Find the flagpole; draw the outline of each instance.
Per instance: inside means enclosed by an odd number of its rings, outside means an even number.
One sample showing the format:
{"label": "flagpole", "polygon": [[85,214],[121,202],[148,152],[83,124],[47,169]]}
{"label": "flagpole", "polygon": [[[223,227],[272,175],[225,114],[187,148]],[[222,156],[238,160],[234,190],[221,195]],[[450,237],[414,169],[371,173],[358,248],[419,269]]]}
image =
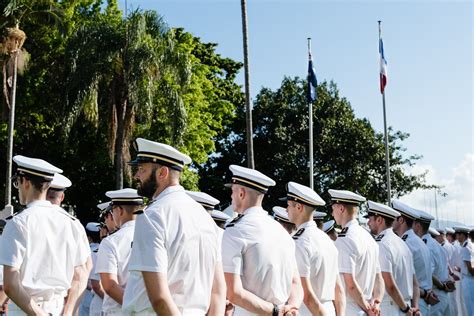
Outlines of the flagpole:
{"label": "flagpole", "polygon": [[[313,161],[313,116],[312,103],[310,100],[308,105],[309,117],[309,180],[310,188],[314,190],[314,182]],[[308,42],[308,54],[310,60],[311,58],[311,38],[307,38]]]}
{"label": "flagpole", "polygon": [[[385,149],[385,157],[386,167],[387,189],[387,195],[388,203],[390,206],[391,200],[391,187],[390,172],[389,151],[388,131],[387,128],[386,109],[385,94],[385,90],[384,88],[382,92],[383,110],[384,127]],[[378,22],[379,34],[379,44],[380,46],[381,32],[381,22],[383,22],[379,20]]]}

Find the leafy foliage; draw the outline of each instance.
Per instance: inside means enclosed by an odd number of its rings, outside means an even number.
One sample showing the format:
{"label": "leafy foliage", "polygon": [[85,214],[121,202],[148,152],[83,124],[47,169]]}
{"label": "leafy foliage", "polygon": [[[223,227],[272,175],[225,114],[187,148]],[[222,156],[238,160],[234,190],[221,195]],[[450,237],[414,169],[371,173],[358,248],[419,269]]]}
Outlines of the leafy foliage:
{"label": "leafy foliage", "polygon": [[[324,82],[318,86],[318,99],[313,108],[314,162],[314,174],[315,190],[327,198],[326,192],[330,188],[342,188],[359,192],[369,198],[378,201],[386,201],[385,178],[385,153],[383,135],[375,131],[368,120],[356,118],[349,102],[340,96],[335,84]],[[309,181],[308,126],[308,108],[305,96],[305,80],[285,78],[280,88],[275,91],[264,88],[257,95],[253,110],[255,159],[256,169],[276,180],[277,186],[271,189],[265,203],[268,208],[280,204],[278,198],[285,196],[285,184],[291,180],[308,186]],[[221,186],[229,175],[228,168],[230,164],[246,165],[245,112],[240,108],[235,122],[226,128],[227,137],[218,142],[217,151],[200,170],[202,189],[213,194],[222,201],[229,201],[230,193]],[[404,171],[406,166],[412,165],[419,157],[415,156],[404,158],[405,148],[400,144],[409,134],[390,131],[390,156],[393,196],[400,196],[422,186],[425,178],[407,175]]]}

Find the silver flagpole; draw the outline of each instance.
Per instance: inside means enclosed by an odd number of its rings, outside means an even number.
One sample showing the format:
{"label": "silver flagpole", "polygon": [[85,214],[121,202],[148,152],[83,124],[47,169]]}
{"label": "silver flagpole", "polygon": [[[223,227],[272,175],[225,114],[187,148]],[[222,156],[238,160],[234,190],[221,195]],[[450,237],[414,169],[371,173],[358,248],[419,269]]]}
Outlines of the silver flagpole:
{"label": "silver flagpole", "polygon": [[[309,101],[308,112],[309,110],[309,176],[310,188],[314,190],[314,182],[313,161],[313,116],[312,103],[313,102]],[[311,59],[311,38],[308,38],[308,54],[310,61]],[[312,83],[308,83],[308,88],[309,86]]]}
{"label": "silver flagpole", "polygon": [[[389,151],[388,131],[387,128],[386,109],[385,94],[385,90],[384,88],[382,93],[383,107],[383,116],[384,122],[385,154],[386,167],[387,189],[387,193],[388,203],[390,206],[391,200],[391,187],[390,172]],[[380,46],[381,32],[381,21],[378,21],[379,31],[379,44]]]}

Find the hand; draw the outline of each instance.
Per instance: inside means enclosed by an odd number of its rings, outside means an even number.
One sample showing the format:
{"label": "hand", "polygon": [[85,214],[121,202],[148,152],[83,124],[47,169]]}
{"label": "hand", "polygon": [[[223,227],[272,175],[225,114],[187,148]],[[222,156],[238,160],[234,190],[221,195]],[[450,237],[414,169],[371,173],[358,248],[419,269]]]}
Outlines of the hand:
{"label": "hand", "polygon": [[453,281],[449,280],[444,283],[445,288],[447,292],[452,292],[456,289],[455,287],[455,283]]}
{"label": "hand", "polygon": [[284,316],[298,316],[299,314],[298,309],[296,306],[288,304],[287,305],[283,304],[282,303],[279,307],[279,315]]}
{"label": "hand", "polygon": [[226,300],[226,303],[224,316],[232,316],[234,312],[235,306],[228,300]]}
{"label": "hand", "polygon": [[431,305],[435,305],[440,302],[440,301],[436,294],[431,290],[430,289],[427,293],[426,297],[424,299],[427,304]]}
{"label": "hand", "polygon": [[452,276],[453,280],[456,281],[460,281],[460,280],[459,276],[453,273]]}
{"label": "hand", "polygon": [[381,315],[380,304],[381,303],[380,301],[376,299],[372,299],[369,303],[370,306],[368,315],[377,315],[377,316]]}

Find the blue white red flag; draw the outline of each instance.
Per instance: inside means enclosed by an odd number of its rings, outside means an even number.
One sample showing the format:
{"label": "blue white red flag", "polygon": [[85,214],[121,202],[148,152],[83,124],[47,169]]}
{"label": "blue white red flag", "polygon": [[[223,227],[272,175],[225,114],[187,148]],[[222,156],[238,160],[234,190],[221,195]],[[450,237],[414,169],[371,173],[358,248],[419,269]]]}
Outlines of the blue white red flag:
{"label": "blue white red flag", "polygon": [[387,84],[387,62],[384,55],[384,51],[382,38],[380,38],[379,40],[379,44],[380,64],[380,90],[383,95],[385,88]]}

